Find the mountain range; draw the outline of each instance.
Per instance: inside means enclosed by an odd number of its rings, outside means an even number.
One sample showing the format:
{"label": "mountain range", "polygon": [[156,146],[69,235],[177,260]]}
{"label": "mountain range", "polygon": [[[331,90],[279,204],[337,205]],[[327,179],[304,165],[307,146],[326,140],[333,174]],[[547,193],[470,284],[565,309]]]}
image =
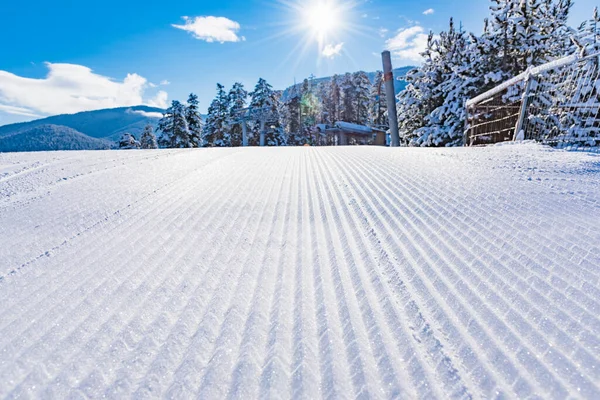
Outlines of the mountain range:
{"label": "mountain range", "polygon": [[[31,121],[0,126],[0,152],[28,151],[67,150],[83,150],[115,148],[118,140],[123,133],[128,132],[139,138],[145,125],[150,124],[155,128],[164,111],[163,109],[146,106],[134,106],[81,112],[73,114],[64,114]],[[413,67],[402,67],[394,70],[394,76],[398,79],[395,84],[396,94],[405,88],[406,84],[401,78]],[[327,81],[332,77],[314,78],[313,84]],[[375,72],[367,73],[372,82],[375,77]],[[294,86],[284,89],[284,94],[290,90]]]}

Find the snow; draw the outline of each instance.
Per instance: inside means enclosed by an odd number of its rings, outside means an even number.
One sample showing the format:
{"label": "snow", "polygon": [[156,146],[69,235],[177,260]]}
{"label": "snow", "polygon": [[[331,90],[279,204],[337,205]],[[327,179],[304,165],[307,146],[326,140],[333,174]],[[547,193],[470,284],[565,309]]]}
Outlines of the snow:
{"label": "snow", "polygon": [[529,142],[492,147],[435,149],[373,147],[201,149],[0,154],[0,398],[132,397],[219,398],[306,398],[331,397],[417,398],[564,397],[600,398],[600,155],[554,150]]}
{"label": "snow", "polygon": [[349,131],[360,133],[368,134],[372,133],[372,129],[370,127],[362,125],[347,122],[341,121],[337,121],[335,124],[336,127]]}

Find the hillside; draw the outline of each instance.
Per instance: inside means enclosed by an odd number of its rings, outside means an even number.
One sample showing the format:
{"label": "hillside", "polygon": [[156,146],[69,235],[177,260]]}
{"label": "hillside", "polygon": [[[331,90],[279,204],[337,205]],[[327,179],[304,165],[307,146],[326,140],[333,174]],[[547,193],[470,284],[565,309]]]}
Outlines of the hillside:
{"label": "hillside", "polygon": [[145,106],[135,106],[133,107],[126,107],[82,112],[74,114],[64,114],[45,118],[28,122],[0,126],[0,138],[6,136],[41,125],[58,125],[68,127],[91,137],[105,139],[111,141],[117,141],[123,132],[128,132],[134,134],[137,138],[141,133],[145,125],[149,123],[155,126],[160,118],[154,117],[147,117],[148,113],[162,113],[164,110],[157,108]]}
{"label": "hillside", "polygon": [[[411,70],[415,68],[411,66],[405,67],[397,68],[393,70],[395,81],[395,93],[398,94],[406,88],[406,82],[402,79],[406,74],[406,73]],[[333,78],[329,76],[327,77],[316,78],[312,80],[313,85],[317,85],[321,83],[328,82]],[[366,72],[367,75],[372,83],[375,81],[376,72]],[[287,98],[288,93],[294,86],[294,84],[283,91],[283,98]],[[301,82],[295,84],[296,89],[300,89],[303,83]]]}
{"label": "hillside", "polygon": [[68,127],[48,124],[45,124],[19,130],[18,132],[5,136],[0,137],[0,152],[19,152],[38,151],[61,150],[94,150],[109,149],[115,145],[108,140],[93,138]]}
{"label": "hillside", "polygon": [[136,398],[265,399],[269,398],[510,399],[600,399],[600,166],[597,155],[552,150],[538,145],[521,144],[480,148],[435,149],[367,147],[250,148],[2,154],[0,158],[0,398]]}

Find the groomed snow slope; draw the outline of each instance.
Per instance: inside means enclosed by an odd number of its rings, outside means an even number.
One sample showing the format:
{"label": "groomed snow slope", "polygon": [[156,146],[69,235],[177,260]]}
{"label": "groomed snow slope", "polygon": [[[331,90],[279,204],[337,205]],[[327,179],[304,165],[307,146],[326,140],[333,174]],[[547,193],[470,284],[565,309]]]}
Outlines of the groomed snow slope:
{"label": "groomed snow slope", "polygon": [[495,397],[600,398],[600,157],[592,154],[562,152],[528,144],[474,149],[396,149],[367,147],[75,152],[0,154],[0,397],[147,397],[200,398],[470,398]]}

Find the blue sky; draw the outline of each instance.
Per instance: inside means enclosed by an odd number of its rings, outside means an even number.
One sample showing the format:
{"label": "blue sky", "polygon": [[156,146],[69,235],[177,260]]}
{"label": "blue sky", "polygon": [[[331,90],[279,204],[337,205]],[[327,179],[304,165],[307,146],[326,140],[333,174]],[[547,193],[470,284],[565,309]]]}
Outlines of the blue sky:
{"label": "blue sky", "polygon": [[[215,94],[215,85],[218,81],[228,87],[240,80],[250,91],[260,76],[266,79],[276,88],[284,88],[310,75],[323,76],[350,71],[380,69],[380,51],[390,47],[394,54],[394,66],[414,65],[427,32],[443,30],[452,15],[469,31],[479,32],[490,3],[486,0],[428,0],[420,1],[380,0],[349,2],[344,0],[245,0],[221,1],[183,0],[168,2],[105,0],[101,2],[32,0],[4,2],[0,12],[0,125],[61,113],[69,113],[91,109],[144,104],[163,106],[174,99],[185,100],[190,91],[198,94],[204,111]],[[570,17],[573,26],[590,17],[595,0],[578,0]],[[322,23],[335,17],[336,24]]]}

